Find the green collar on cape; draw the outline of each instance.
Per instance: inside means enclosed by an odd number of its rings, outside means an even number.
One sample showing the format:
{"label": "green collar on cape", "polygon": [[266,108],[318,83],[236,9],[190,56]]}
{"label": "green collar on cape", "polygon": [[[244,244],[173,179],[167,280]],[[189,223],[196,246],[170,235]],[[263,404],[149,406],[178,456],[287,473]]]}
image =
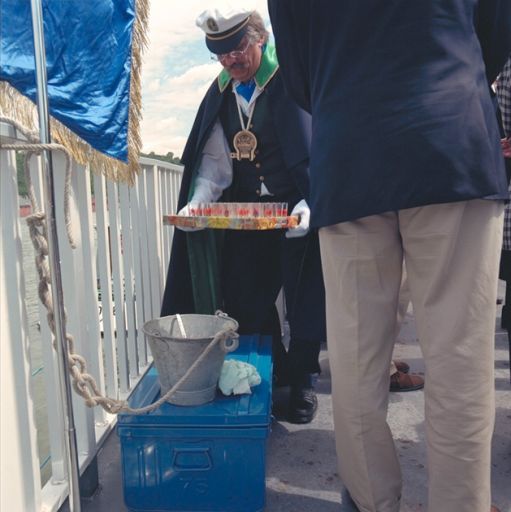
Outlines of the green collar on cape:
{"label": "green collar on cape", "polygon": [[[264,88],[275,74],[279,67],[275,47],[272,45],[268,44],[262,56],[260,65],[255,75],[255,81],[258,87]],[[222,94],[232,79],[227,71],[224,68],[218,76],[218,84],[220,92]]]}

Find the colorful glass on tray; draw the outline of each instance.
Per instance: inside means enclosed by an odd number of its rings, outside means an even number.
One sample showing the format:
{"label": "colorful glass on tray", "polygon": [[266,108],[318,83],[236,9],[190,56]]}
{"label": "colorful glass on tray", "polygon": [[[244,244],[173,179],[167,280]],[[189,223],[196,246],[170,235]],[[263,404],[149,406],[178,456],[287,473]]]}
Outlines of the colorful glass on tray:
{"label": "colorful glass on tray", "polygon": [[182,216],[176,215],[164,216],[164,223],[182,227],[225,229],[266,230],[271,229],[283,229],[296,226],[299,220],[297,216],[288,216],[288,204],[279,202],[235,203],[217,203],[199,203],[190,208],[189,216]]}
{"label": "colorful glass on tray", "polygon": [[190,208],[190,217],[225,217],[234,218],[285,217],[287,216],[288,208],[287,203],[274,202],[262,203],[248,203],[226,202],[215,202],[211,203],[198,203]]}

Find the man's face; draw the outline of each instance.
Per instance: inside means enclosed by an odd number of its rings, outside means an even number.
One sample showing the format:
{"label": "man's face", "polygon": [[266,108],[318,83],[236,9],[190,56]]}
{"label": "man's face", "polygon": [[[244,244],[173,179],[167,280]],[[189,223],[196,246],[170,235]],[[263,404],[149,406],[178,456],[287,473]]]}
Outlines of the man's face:
{"label": "man's face", "polygon": [[262,53],[262,42],[250,43],[245,39],[243,39],[237,49],[229,53],[217,56],[221,64],[233,79],[245,82],[252,79],[260,65]]}

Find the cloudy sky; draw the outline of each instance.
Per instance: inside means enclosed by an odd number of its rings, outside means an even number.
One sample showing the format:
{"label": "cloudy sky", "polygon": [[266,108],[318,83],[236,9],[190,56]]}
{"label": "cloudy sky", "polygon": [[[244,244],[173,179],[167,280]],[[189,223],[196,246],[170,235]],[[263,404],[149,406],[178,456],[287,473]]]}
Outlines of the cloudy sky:
{"label": "cloudy sky", "polygon": [[[147,153],[153,151],[158,154],[165,154],[170,151],[180,157],[199,104],[209,85],[221,69],[220,64],[211,60],[210,55],[204,43],[204,34],[195,24],[195,19],[203,10],[223,7],[233,3],[225,0],[151,0],[150,5],[149,36],[149,46],[146,50],[142,72],[143,90],[143,116],[142,129],[143,151]],[[238,0],[237,6],[249,9],[257,9],[269,25],[266,0]]]}

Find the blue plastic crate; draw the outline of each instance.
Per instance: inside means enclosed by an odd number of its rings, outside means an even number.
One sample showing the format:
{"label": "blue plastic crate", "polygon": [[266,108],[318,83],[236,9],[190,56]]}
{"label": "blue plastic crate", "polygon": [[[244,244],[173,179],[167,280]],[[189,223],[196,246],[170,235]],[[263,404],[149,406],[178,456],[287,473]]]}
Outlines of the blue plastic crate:
{"label": "blue plastic crate", "polygon": [[[266,441],[269,433],[271,410],[271,337],[241,336],[238,350],[227,356],[254,364],[262,378],[261,385],[252,388],[252,394],[226,398],[219,392],[215,401],[201,406],[187,407],[165,404],[152,413],[143,415],[119,414],[117,431],[120,438],[125,502],[131,512],[252,512],[263,511],[265,502],[265,475]],[[142,379],[130,400],[130,407],[143,407],[158,400],[160,389],[156,370],[153,366]]]}

